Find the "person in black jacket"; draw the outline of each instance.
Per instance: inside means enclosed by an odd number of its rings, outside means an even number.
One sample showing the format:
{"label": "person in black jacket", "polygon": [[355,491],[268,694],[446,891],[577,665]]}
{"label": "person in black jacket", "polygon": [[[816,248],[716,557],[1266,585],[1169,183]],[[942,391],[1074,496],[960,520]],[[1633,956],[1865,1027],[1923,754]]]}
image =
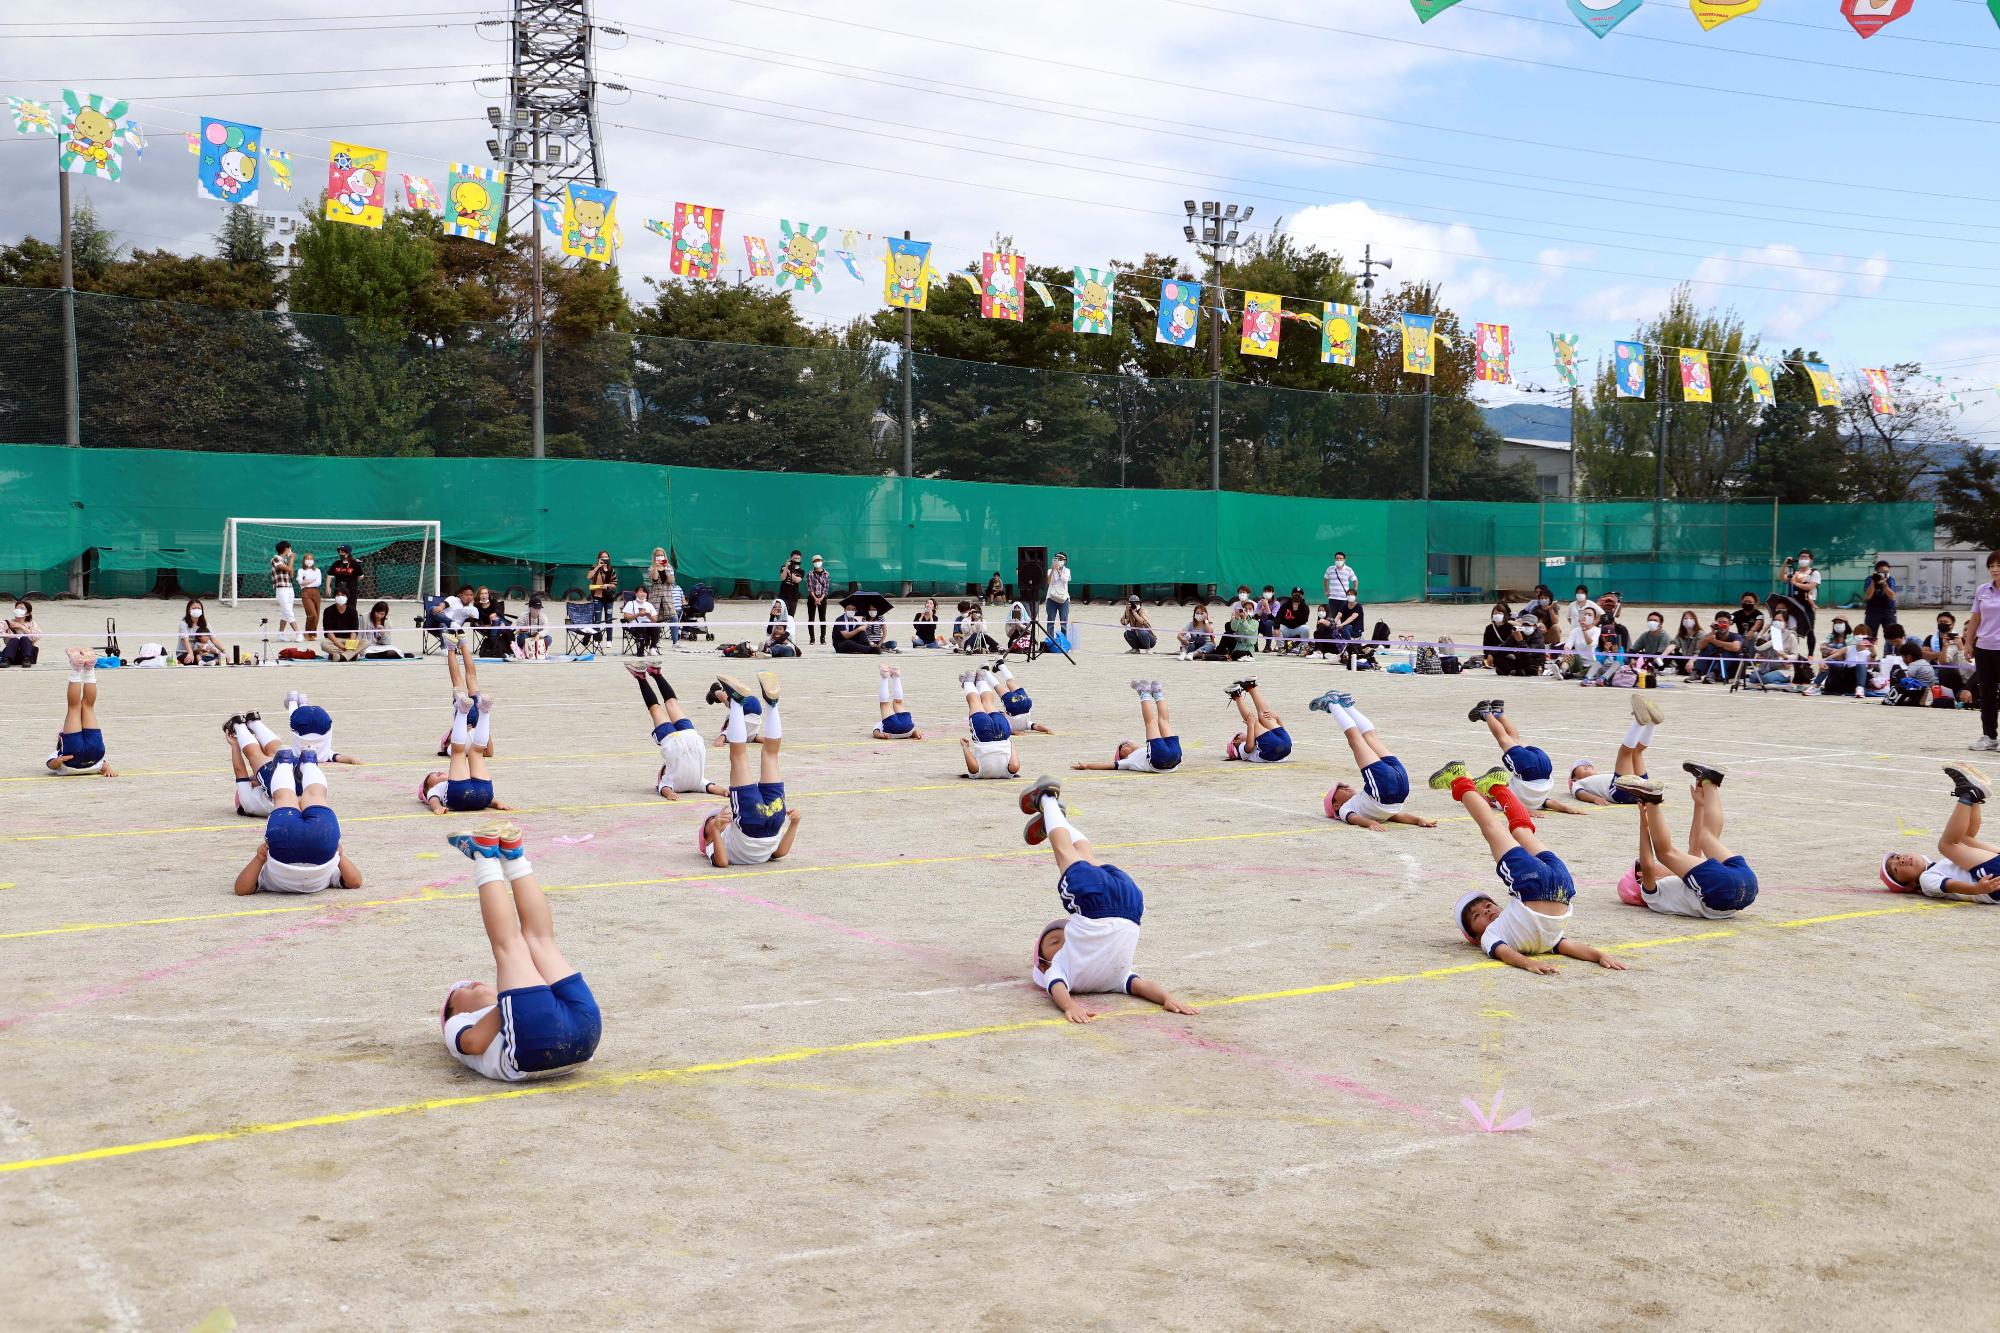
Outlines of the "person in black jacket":
{"label": "person in black jacket", "polygon": [[359,604],[359,585],[363,569],[359,561],[355,559],[350,545],[342,544],[337,549],[337,557],[327,571],[334,595],[345,594],[351,607]]}

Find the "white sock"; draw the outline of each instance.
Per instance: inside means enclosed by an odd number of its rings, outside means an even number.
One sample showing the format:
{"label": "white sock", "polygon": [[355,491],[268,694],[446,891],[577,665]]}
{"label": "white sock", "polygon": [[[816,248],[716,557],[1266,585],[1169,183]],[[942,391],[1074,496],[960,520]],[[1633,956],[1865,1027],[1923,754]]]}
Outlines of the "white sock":
{"label": "white sock", "polygon": [[270,746],[276,743],[278,739],[275,733],[259,719],[250,721],[246,724],[251,734],[259,744]]}
{"label": "white sock", "polygon": [[471,734],[471,741],[474,746],[482,748],[489,743],[492,723],[490,705],[481,709],[478,721]]}
{"label": "white sock", "polygon": [[530,859],[524,855],[516,859],[502,858],[499,863],[507,880],[511,882],[533,874],[534,870]]}
{"label": "white sock", "polygon": [[256,739],[250,728],[243,724],[238,724],[233,728],[232,735],[240,750],[246,750],[249,745],[256,743]]}
{"label": "white sock", "polygon": [[1041,811],[1046,829],[1052,832],[1059,829],[1068,830],[1073,837],[1083,837],[1068,820],[1064,814],[1060,802],[1056,796],[1045,794],[1041,799]]}
{"label": "white sock", "polygon": [[777,740],[782,738],[782,729],[777,702],[766,701],[762,716],[761,734],[764,739]]}
{"label": "white sock", "polygon": [[88,684],[97,683],[96,667],[94,661],[83,669],[80,679],[82,683]]}
{"label": "white sock", "polygon": [[901,677],[892,677],[891,684],[892,696],[895,702],[901,704],[905,697],[903,685]]}
{"label": "white sock", "polygon": [[1628,727],[1621,744],[1626,748],[1634,748],[1647,742],[1647,729],[1645,724],[1634,721]]}
{"label": "white sock", "polygon": [[970,711],[984,711],[980,706],[980,688],[976,683],[968,682],[964,687]]}
{"label": "white sock", "polygon": [[83,670],[72,665],[68,675],[68,681],[72,683],[82,683],[85,678]]}
{"label": "white sock", "polygon": [[1010,668],[1003,663],[998,667],[998,677],[1010,689],[1014,687],[1014,678]]}
{"label": "white sock", "polygon": [[487,885],[504,882],[508,876],[502,868],[503,862],[496,859],[476,856],[473,860],[475,885],[482,888]]}
{"label": "white sock", "polygon": [[328,786],[325,774],[316,762],[300,762],[297,773],[301,790],[315,786],[324,787]]}
{"label": "white sock", "polygon": [[878,702],[889,702],[892,697],[891,681],[889,677],[883,675],[878,682]]}
{"label": "white sock", "polygon": [[290,764],[280,762],[274,769],[269,786],[274,796],[281,792],[298,792],[295,768]]}
{"label": "white sock", "polygon": [[467,715],[454,709],[450,729],[450,739],[453,744],[462,745],[468,744]]}
{"label": "white sock", "polygon": [[1367,733],[1375,730],[1372,724],[1356,707],[1346,706],[1343,710],[1352,725],[1362,732]]}
{"label": "white sock", "polygon": [[1650,745],[1655,733],[1655,724],[1647,723],[1640,729],[1639,744],[1644,745]]}
{"label": "white sock", "polygon": [[1343,733],[1358,726],[1352,714],[1344,706],[1337,704],[1329,704],[1328,713]]}
{"label": "white sock", "polygon": [[729,705],[729,711],[724,730],[724,736],[727,741],[734,743],[747,743],[747,725],[740,701],[732,699]]}

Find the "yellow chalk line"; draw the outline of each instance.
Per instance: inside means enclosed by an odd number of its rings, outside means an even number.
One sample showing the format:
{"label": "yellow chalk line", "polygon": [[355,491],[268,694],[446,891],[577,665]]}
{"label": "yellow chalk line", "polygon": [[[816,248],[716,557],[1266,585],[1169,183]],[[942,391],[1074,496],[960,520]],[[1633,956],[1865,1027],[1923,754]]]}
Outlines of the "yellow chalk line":
{"label": "yellow chalk line", "polygon": [[[0,1164],[0,1175],[390,1117],[534,1097],[623,1088],[754,1068],[767,1068],[831,1056],[881,1051],[1070,1026],[1065,1018],[1053,1017],[842,1043],[682,1066],[527,1085],[460,1096],[429,1099],[103,1147]],[[1475,963],[1201,1001],[1203,1009],[1337,993],[1362,988],[1438,979],[1506,967],[1490,959]],[[1954,908],[1965,904],[1927,901],[1894,907],[1832,914],[1679,937],[1631,942],[1610,947],[1621,950],[1727,938],[1762,928],[1796,928],[1859,919]],[[1105,1012],[1106,1019],[1129,1018],[1158,1012],[1149,1007]]]}
{"label": "yellow chalk line", "polygon": [[[345,896],[316,902],[198,914],[105,922],[77,922],[56,926],[0,933],[1,941],[139,927],[174,925],[307,912],[345,911],[382,906],[406,906],[477,898],[476,891],[445,892],[432,889],[413,889],[407,894],[385,899],[357,901]],[[1040,849],[1022,847],[999,852],[794,866],[772,865],[737,871],[711,870],[683,875],[544,886],[544,892],[554,893],[655,886],[739,878],[756,878],[966,863],[1047,855]],[[1322,826],[1094,844],[1098,850],[1132,849],[1293,836],[1340,828],[1329,821]]]}

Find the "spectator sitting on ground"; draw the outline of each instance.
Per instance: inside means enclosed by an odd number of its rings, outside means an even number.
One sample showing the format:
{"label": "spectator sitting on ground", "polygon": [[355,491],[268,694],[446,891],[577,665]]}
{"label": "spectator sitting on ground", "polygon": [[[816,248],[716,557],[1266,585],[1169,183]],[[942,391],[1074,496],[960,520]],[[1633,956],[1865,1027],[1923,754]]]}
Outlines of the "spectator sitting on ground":
{"label": "spectator sitting on ground", "polygon": [[1518,650],[1526,646],[1525,639],[1508,604],[1504,600],[1494,603],[1483,637],[1484,664],[1501,676],[1532,676],[1537,673],[1538,664],[1532,655]]}
{"label": "spectator sitting on ground", "polygon": [[1343,601],[1336,606],[1332,624],[1335,636],[1343,645],[1343,655],[1351,658],[1355,651],[1354,645],[1364,637],[1365,628],[1364,623],[1365,610],[1359,601],[1357,590],[1350,590]]}
{"label": "spectator sitting on ground", "polygon": [[1741,596],[1739,605],[1732,617],[1737,634],[1745,644],[1750,644],[1769,627],[1762,607],[1755,593],[1746,591]]}
{"label": "spectator sitting on ground", "polygon": [[1311,636],[1311,613],[1302,588],[1295,586],[1278,610],[1277,621],[1280,637],[1280,651],[1286,653],[1305,652]]}
{"label": "spectator sitting on ground", "polygon": [[210,629],[205,614],[205,608],[200,599],[190,599],[185,605],[183,618],[178,627],[175,658],[182,665],[220,665],[223,659],[223,651]]}
{"label": "spectator sitting on ground", "polygon": [[338,661],[352,661],[361,658],[363,646],[360,636],[358,611],[345,592],[336,591],[323,612],[321,627],[321,647],[328,659]]}
{"label": "spectator sitting on ground", "polygon": [[1735,627],[1729,611],[1718,611],[1710,629],[1697,643],[1691,679],[1698,682],[1722,682],[1732,679],[1745,652],[1744,639]]}
{"label": "spectator sitting on ground", "polygon": [[1316,609],[1309,647],[1311,654],[1327,660],[1342,655],[1345,641],[1336,628],[1331,608],[1322,604]]}
{"label": "spectator sitting on ground", "polygon": [[870,638],[868,625],[855,614],[855,604],[851,601],[841,602],[841,610],[833,625],[833,647],[836,654],[877,654],[879,650]]}
{"label": "spectator sitting on ground", "polygon": [[770,658],[795,657],[800,656],[795,635],[796,621],[783,597],[773,599],[767,614],[766,636],[756,655]]}
{"label": "spectator sitting on ground", "polygon": [[1233,605],[1231,617],[1227,623],[1223,654],[1228,660],[1236,661],[1254,658],[1258,636],[1258,627],[1254,612],[1255,604],[1245,589]]}
{"label": "spectator sitting on ground", "polygon": [[1561,646],[1562,651],[1559,674],[1567,678],[1580,678],[1588,675],[1594,664],[1599,640],[1600,613],[1594,604],[1586,603],[1576,608],[1575,618]]}
{"label": "spectator sitting on ground", "polygon": [[1259,623],[1259,631],[1262,639],[1261,648],[1266,651],[1274,650],[1278,646],[1277,615],[1282,602],[1275,592],[1274,585],[1265,585],[1253,611]]}
{"label": "spectator sitting on ground", "polygon": [[1872,637],[1865,631],[1846,634],[1847,624],[1843,621],[1836,623],[1843,633],[1837,647],[1831,640],[1821,648],[1822,668],[1806,693],[1863,697],[1873,652]]}
{"label": "spectator sitting on ground", "polygon": [[917,648],[934,649],[944,646],[937,638],[939,614],[936,598],[928,598],[913,618],[913,643]]}
{"label": "spectator sitting on ground", "polygon": [[1688,675],[1693,669],[1693,664],[1703,634],[1698,616],[1691,608],[1681,614],[1679,628],[1672,641],[1672,665],[1680,675]]}
{"label": "spectator sitting on ground", "polygon": [[1178,634],[1180,648],[1179,659],[1185,661],[1194,660],[1197,655],[1206,654],[1214,645],[1214,634],[1205,602],[1197,602],[1193,607],[1188,624]]}
{"label": "spectator sitting on ground", "polygon": [[1135,594],[1128,597],[1125,609],[1121,615],[1120,622],[1129,653],[1150,653],[1157,645],[1157,636],[1143,608],[1140,597]]}
{"label": "spectator sitting on ground", "polygon": [[657,654],[661,635],[659,609],[651,602],[644,585],[635,585],[621,610],[621,620],[626,627],[633,650],[640,655]]}
{"label": "spectator sitting on ground", "polygon": [[963,619],[958,651],[968,655],[980,656],[997,652],[999,646],[987,630],[982,607],[976,603],[968,603]]}
{"label": "spectator sitting on ground", "polygon": [[1606,593],[1599,601],[1600,619],[1600,629],[1610,629],[1616,636],[1621,652],[1629,653],[1631,642],[1629,630],[1618,618],[1622,607],[1622,598],[1617,592]]}
{"label": "spectator sitting on ground", "polygon": [[1598,644],[1583,684],[1587,686],[1604,686],[1612,683],[1612,679],[1628,661],[1614,624],[1603,624],[1598,631]]}
{"label": "spectator sitting on ground", "polygon": [[1027,611],[1023,603],[1017,600],[1010,603],[1005,632],[1005,641],[1008,652],[1025,652],[1029,648],[1032,629]]}
{"label": "spectator sitting on ground", "polygon": [[1906,638],[1899,647],[1899,664],[1892,663],[1892,677],[1890,691],[1882,702],[1886,704],[1917,707],[1934,706],[1952,708],[1959,702],[1950,691],[1940,691],[1937,668],[1924,658],[1921,646],[1915,640]]}
{"label": "spectator sitting on ground", "polygon": [[1635,666],[1641,670],[1659,673],[1672,650],[1672,643],[1664,627],[1664,617],[1659,611],[1648,613],[1645,629],[1631,647],[1631,655]]}
{"label": "spectator sitting on ground", "polygon": [[0,667],[32,667],[38,659],[38,641],[41,632],[33,617],[32,603],[25,596],[14,602],[13,613],[0,628]]}
{"label": "spectator sitting on ground", "polygon": [[1001,604],[1009,601],[1008,589],[999,571],[994,571],[984,591],[984,600],[991,604]]}
{"label": "spectator sitting on ground", "polygon": [[880,611],[864,615],[863,620],[867,632],[868,640],[875,652],[895,654],[901,653],[896,642],[887,638],[887,627],[885,617]]}
{"label": "spectator sitting on ground", "polygon": [[379,600],[370,608],[368,623],[357,632],[362,645],[362,656],[368,659],[397,660],[406,656],[393,645],[393,632],[389,623],[390,608],[387,601]]}
{"label": "spectator sitting on ground", "polygon": [[1974,690],[1975,678],[1973,667],[1964,654],[1963,643],[1956,630],[1955,616],[1948,611],[1941,611],[1936,618],[1936,632],[1923,638],[1922,645],[1927,660],[1937,667],[1940,684],[1951,690],[1960,701],[1968,706],[1975,702]]}

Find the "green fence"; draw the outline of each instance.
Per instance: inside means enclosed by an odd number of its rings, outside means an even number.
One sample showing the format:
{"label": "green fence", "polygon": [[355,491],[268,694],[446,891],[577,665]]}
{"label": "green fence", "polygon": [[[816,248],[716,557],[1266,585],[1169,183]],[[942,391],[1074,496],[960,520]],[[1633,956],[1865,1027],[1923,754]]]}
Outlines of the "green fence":
{"label": "green fence", "polygon": [[[748,472],[567,459],[316,458],[143,449],[0,445],[0,576],[8,586],[59,592],[72,558],[94,552],[93,593],[131,595],[150,589],[157,571],[176,571],[188,588],[211,588],[219,573],[224,520],[233,515],[441,521],[444,540],[467,565],[575,567],[607,548],[621,568],[642,568],[655,544],[669,547],[690,580],[769,587],[790,548],[824,554],[836,581],[952,592],[1000,571],[1011,582],[1018,545],[1065,551],[1080,583],[1106,589],[1123,585],[1301,585],[1316,597],[1333,551],[1345,550],[1371,601],[1417,599],[1436,586],[1427,559],[1437,551],[1490,559],[1504,576],[1477,584],[1480,593],[1533,583],[1536,563],[1555,554],[1582,580],[1644,601],[1719,602],[1770,584],[1773,528],[1780,553],[1811,545],[1827,577],[1827,600],[1845,599],[1876,550],[1930,547],[1933,517],[1930,505],[1769,506],[1668,503],[1657,507],[1638,502],[1520,504],[1302,498],[1225,492],[1008,485],[884,477]],[[1743,545],[1724,560],[1717,539],[1726,531]]]}

